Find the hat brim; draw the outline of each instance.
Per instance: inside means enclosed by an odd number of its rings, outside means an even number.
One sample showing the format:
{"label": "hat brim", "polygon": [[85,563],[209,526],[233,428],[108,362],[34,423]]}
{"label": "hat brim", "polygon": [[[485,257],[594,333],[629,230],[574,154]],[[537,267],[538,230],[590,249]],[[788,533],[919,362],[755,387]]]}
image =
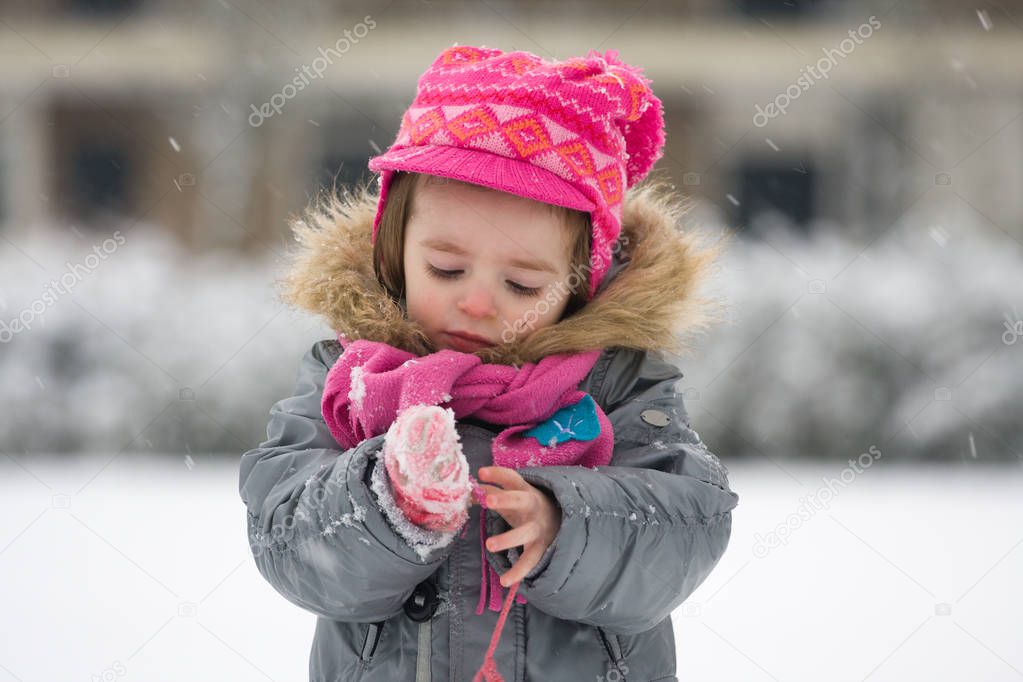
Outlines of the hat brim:
{"label": "hat brim", "polygon": [[541,202],[587,212],[593,211],[596,205],[573,185],[553,172],[527,162],[480,150],[440,145],[425,145],[390,150],[369,160],[368,168],[376,173],[384,170],[416,172],[459,180],[528,198]]}

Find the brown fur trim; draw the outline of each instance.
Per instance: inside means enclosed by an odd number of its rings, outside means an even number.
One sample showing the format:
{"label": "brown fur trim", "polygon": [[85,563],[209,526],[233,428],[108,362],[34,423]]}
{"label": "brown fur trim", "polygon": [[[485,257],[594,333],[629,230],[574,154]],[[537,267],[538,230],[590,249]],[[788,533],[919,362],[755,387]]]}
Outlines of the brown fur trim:
{"label": "brown fur trim", "polygon": [[[587,306],[555,324],[511,342],[475,351],[484,362],[520,366],[552,354],[618,347],[682,354],[689,352],[688,338],[721,320],[721,303],[700,293],[727,243],[726,237],[706,245],[698,234],[681,228],[681,220],[688,207],[673,194],[673,188],[664,181],[647,181],[628,191],[623,208],[622,240],[629,263]],[[372,226],[378,196],[368,184],[340,194],[325,193],[290,224],[298,246],[291,252],[286,276],[277,281],[282,301],[296,308],[324,317],[331,328],[353,339],[368,339],[383,342],[419,355],[433,351],[422,326],[406,319],[401,308],[376,280],[372,263]]]}

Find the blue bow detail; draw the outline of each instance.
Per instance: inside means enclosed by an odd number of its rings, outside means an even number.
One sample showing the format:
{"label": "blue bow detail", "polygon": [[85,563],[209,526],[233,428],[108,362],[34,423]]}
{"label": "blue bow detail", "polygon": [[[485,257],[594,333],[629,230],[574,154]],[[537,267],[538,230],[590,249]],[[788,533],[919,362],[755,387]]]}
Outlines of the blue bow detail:
{"label": "blue bow detail", "polygon": [[520,434],[534,437],[540,443],[549,447],[568,440],[590,441],[596,438],[600,432],[600,424],[597,417],[595,402],[590,394],[586,394],[576,404],[564,407],[559,410],[547,420]]}

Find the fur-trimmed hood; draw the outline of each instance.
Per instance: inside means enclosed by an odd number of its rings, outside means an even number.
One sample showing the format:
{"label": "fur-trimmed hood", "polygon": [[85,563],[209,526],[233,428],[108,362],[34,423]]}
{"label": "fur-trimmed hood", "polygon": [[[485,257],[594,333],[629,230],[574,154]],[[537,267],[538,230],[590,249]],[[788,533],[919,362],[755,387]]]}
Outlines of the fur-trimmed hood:
{"label": "fur-trimmed hood", "polygon": [[[689,337],[719,320],[720,303],[700,293],[726,243],[724,239],[707,245],[679,224],[687,206],[662,182],[644,182],[628,191],[623,207],[621,243],[611,267],[595,297],[582,308],[557,323],[510,342],[475,351],[484,362],[519,366],[553,354],[619,347],[679,354],[689,352]],[[372,261],[372,225],[379,196],[368,185],[342,194],[327,193],[289,224],[297,242],[284,277],[277,282],[283,301],[299,309],[323,316],[333,330],[353,339],[381,341],[421,356],[433,350],[421,325],[407,319],[403,308],[376,279]]]}

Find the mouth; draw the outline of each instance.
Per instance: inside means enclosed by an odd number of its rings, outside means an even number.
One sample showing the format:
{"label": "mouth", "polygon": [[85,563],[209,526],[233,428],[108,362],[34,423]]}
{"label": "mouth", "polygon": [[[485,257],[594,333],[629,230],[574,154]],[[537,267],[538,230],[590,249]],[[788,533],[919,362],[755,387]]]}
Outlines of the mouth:
{"label": "mouth", "polygon": [[470,352],[485,347],[493,346],[494,344],[485,338],[465,332],[443,332],[444,335],[456,349]]}

